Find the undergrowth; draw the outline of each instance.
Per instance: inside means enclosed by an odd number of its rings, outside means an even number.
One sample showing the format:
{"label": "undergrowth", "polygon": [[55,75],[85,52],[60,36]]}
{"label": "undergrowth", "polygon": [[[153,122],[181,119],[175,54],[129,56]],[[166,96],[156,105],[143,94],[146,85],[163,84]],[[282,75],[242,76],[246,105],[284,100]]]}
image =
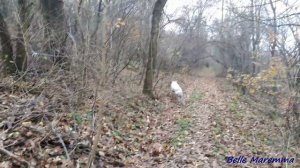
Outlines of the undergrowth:
{"label": "undergrowth", "polygon": [[180,118],[182,119],[177,120],[176,124],[178,128],[178,129],[172,139],[171,142],[174,146],[180,146],[184,143],[185,139],[185,138],[190,132],[191,125],[191,121],[189,119],[185,118]]}

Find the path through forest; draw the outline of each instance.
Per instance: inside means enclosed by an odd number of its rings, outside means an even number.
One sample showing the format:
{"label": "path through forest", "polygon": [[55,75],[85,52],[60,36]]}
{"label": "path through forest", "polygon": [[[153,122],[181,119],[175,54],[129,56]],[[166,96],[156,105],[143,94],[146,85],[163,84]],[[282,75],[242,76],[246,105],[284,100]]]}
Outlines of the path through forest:
{"label": "path through forest", "polygon": [[[186,168],[251,167],[265,168],[269,167],[278,168],[283,165],[275,164],[258,164],[248,163],[235,165],[226,163],[225,156],[244,156],[249,158],[253,156],[268,157],[296,157],[300,147],[291,143],[287,149],[285,145],[285,131],[284,122],[268,111],[270,104],[266,104],[262,98],[258,101],[248,100],[247,96],[240,96],[231,84],[223,78],[204,78],[187,76],[179,82],[186,94],[186,103],[183,107],[171,100],[169,84],[158,90],[162,91],[158,100],[153,100],[143,95],[133,86],[137,95],[126,97],[134,91],[127,89],[125,93],[116,90],[116,96],[114,101],[109,101],[106,106],[101,106],[101,100],[95,102],[89,101],[75,113],[71,113],[66,110],[56,114],[54,118],[50,107],[60,105],[48,96],[51,92],[38,96],[29,94],[22,97],[16,93],[3,92],[0,101],[4,103],[2,116],[4,119],[8,115],[18,116],[11,122],[4,120],[1,127],[4,151],[14,156],[6,154],[0,159],[0,167],[14,167],[22,165],[24,161],[17,161],[18,157],[25,159],[27,164],[47,167],[55,167],[68,164],[72,167],[85,167],[88,159],[93,138],[95,133],[91,128],[90,106],[95,103],[97,108],[102,107],[104,117],[101,123],[101,137],[98,143],[97,153],[94,164],[97,167],[133,167],[150,168],[154,167],[165,168]],[[300,167],[299,163],[295,162],[288,167]],[[61,141],[57,137],[57,130],[61,135]],[[65,159],[68,151],[70,159]],[[51,126],[56,123],[55,130]],[[54,95],[60,95],[56,91]],[[23,113],[27,111],[35,113]]]}
{"label": "path through forest", "polygon": [[[188,133],[183,131],[182,141],[179,145],[174,155],[165,162],[160,163],[159,167],[163,168],[168,167],[192,167],[207,168],[230,167],[278,167],[283,166],[277,163],[271,163],[255,164],[250,162],[251,156],[270,157],[274,157],[293,156],[293,154],[282,152],[283,143],[281,126],[274,124],[275,122],[248,104],[243,102],[233,87],[223,78],[193,78],[186,83],[187,105],[180,109],[184,120],[179,122],[179,130],[186,129],[183,121],[189,121]],[[245,156],[247,159],[247,163],[241,164],[226,164],[225,156]],[[300,165],[295,163],[288,166],[296,167]]]}
{"label": "path through forest", "polygon": [[208,167],[206,168],[215,167],[219,167],[218,163],[213,154],[213,150],[214,146],[211,139],[213,135],[211,129],[215,123],[213,117],[215,112],[222,113],[222,111],[215,111],[220,109],[215,108],[217,107],[225,107],[224,103],[224,96],[219,88],[219,84],[217,80],[212,78],[197,78],[189,83],[186,91],[187,97],[187,105],[181,109],[184,116],[188,117],[191,123],[190,128],[190,134],[185,137],[184,143],[182,147],[176,152],[174,156],[174,160],[168,163],[161,164],[161,167]]}

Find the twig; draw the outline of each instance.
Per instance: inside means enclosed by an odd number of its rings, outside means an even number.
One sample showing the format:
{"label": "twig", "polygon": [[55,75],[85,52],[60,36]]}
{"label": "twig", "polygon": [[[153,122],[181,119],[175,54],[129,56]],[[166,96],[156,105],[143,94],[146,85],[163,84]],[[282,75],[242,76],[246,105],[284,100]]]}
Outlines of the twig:
{"label": "twig", "polygon": [[68,151],[64,142],[62,139],[60,134],[58,133],[56,133],[56,134],[59,139],[59,140],[63,147],[66,155],[67,159],[70,160],[70,157]]}
{"label": "twig", "polygon": [[[95,115],[96,105],[98,94],[98,90],[99,88],[98,87],[95,89],[94,98],[91,110],[92,112],[92,126],[91,124],[92,127],[93,132],[95,129],[95,117],[96,119]],[[98,86],[99,86],[99,83],[97,83],[97,87]]]}
{"label": "twig", "polygon": [[[103,121],[102,115],[102,111],[100,111],[96,116],[99,121],[97,122],[99,123],[96,129],[96,133],[95,138],[93,141],[93,143],[91,151],[89,155],[88,163],[86,168],[90,168],[91,167],[94,160],[95,155],[98,143],[100,139],[101,131],[101,121]],[[103,107],[104,107],[109,100],[107,100],[107,101],[103,103]]]}
{"label": "twig", "polygon": [[54,127],[56,125],[55,122],[52,122],[51,125],[52,130],[56,135],[59,139],[59,140],[63,147],[66,155],[67,159],[70,160],[70,156],[67,149],[65,144],[62,138],[61,139],[61,135],[58,133],[56,131]]}
{"label": "twig", "polygon": [[[288,131],[288,133],[287,137],[288,135],[287,140],[286,153],[288,155],[289,150],[288,152],[290,145],[290,131]],[[288,167],[288,166],[287,162],[285,165],[286,168]]]}
{"label": "twig", "polygon": [[95,155],[97,146],[98,144],[99,138],[100,140],[101,128],[99,123],[99,126],[98,126],[96,134],[95,139],[93,142],[92,150],[91,151],[89,157],[88,163],[86,168],[90,168],[94,160]]}
{"label": "twig", "polygon": [[4,148],[0,147],[0,152],[9,156],[18,161],[22,163],[24,163],[29,167],[30,167],[30,163],[27,161],[23,159],[18,157],[18,156],[9,151]]}

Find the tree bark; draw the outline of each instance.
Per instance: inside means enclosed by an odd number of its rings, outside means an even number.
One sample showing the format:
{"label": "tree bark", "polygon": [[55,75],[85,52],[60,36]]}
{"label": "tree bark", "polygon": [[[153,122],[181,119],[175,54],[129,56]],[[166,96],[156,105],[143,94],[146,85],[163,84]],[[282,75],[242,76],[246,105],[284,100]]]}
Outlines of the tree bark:
{"label": "tree bark", "polygon": [[100,43],[102,51],[101,52],[101,83],[102,87],[106,82],[107,78],[108,67],[107,56],[108,50],[108,46],[107,42],[109,37],[108,34],[108,28],[107,21],[109,13],[110,6],[109,8],[111,2],[106,0],[104,0],[103,3],[104,7],[103,9],[103,13],[101,19],[101,34]]}
{"label": "tree bark", "polygon": [[31,20],[29,17],[27,9],[28,9],[28,3],[25,1],[27,0],[18,0],[18,10],[20,21],[19,25],[18,26],[17,38],[16,45],[16,60],[15,60],[18,71],[21,72],[25,71],[27,67],[27,54],[26,47],[25,43],[24,36],[23,32],[27,30],[29,28]]}
{"label": "tree bark", "polygon": [[156,58],[157,54],[159,30],[159,24],[161,20],[163,9],[167,1],[168,0],[157,0],[154,6],[151,24],[152,24],[151,31],[149,48],[148,59],[146,70],[146,73],[144,81],[143,93],[151,97],[154,97],[153,90],[153,83],[154,69],[154,65]]}
{"label": "tree bark", "polygon": [[271,45],[271,56],[274,57],[276,53],[274,52],[276,52],[277,42],[277,19],[276,6],[276,2],[273,2],[272,0],[268,1],[270,2],[271,10],[272,8],[273,18],[272,20],[273,24],[272,22],[273,31],[271,35],[271,40],[272,38]]}
{"label": "tree bark", "polygon": [[18,70],[18,72],[22,72],[26,71],[27,67],[27,54],[26,50],[25,43],[23,36],[23,33],[21,28],[19,25],[18,29],[16,45],[16,56],[15,60],[16,66]]}
{"label": "tree bark", "polygon": [[97,33],[99,29],[99,25],[101,21],[102,4],[102,0],[99,0],[98,5],[97,15],[96,18],[97,16],[96,21],[96,26],[92,34],[91,33],[91,37],[94,43],[96,44],[97,40]]}
{"label": "tree bark", "polygon": [[4,63],[4,73],[7,74],[12,74],[16,72],[16,67],[14,63],[13,56],[13,48],[9,31],[7,25],[1,12],[0,13],[0,36],[1,52],[1,58],[3,59]]}
{"label": "tree bark", "polygon": [[257,5],[254,0],[251,0],[251,11],[252,29],[251,39],[252,41],[252,54],[253,58],[252,71],[252,75],[254,75],[260,71],[259,66],[256,65],[256,63],[258,60],[258,55],[260,40],[260,28],[261,6],[263,5],[259,4]]}
{"label": "tree bark", "polygon": [[48,40],[46,50],[48,54],[52,55],[54,63],[58,63],[60,64],[66,62],[66,60],[64,56],[65,50],[66,36],[67,38],[65,23],[64,7],[64,3],[63,0],[40,0],[45,27],[45,35]]}

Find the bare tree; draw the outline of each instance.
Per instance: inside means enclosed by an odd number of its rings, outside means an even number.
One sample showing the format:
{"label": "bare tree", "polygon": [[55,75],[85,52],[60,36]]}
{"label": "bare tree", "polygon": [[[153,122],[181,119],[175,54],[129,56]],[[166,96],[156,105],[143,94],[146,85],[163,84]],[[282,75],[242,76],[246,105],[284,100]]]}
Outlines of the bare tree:
{"label": "bare tree", "polygon": [[40,3],[44,20],[45,25],[45,35],[48,40],[46,44],[46,50],[48,54],[52,55],[54,63],[62,63],[66,61],[65,56],[64,58],[65,50],[66,38],[65,21],[64,8],[64,4],[63,0],[40,0]]}
{"label": "bare tree", "polygon": [[16,50],[16,65],[19,72],[25,71],[27,67],[27,53],[25,44],[24,35],[23,31],[26,31],[30,25],[31,19],[27,16],[29,16],[28,11],[29,6],[30,8],[28,1],[24,0],[18,0],[18,12],[20,20],[20,24],[17,27],[18,31],[17,35]]}
{"label": "bare tree", "polygon": [[271,56],[274,57],[275,55],[277,44],[277,17],[276,6],[276,2],[273,2],[273,0],[269,0],[273,16],[272,21],[272,27],[273,29],[270,35],[271,39],[270,37],[271,42],[270,40],[271,48]]}
{"label": "bare tree", "polygon": [[[251,0],[251,7],[250,12],[252,23],[251,39],[252,43],[252,55],[253,59],[252,68],[252,74],[257,74],[255,73],[259,72],[259,66],[257,65],[258,57],[259,46],[261,38],[261,30],[260,25],[261,25],[260,21],[261,17],[261,12],[262,4],[261,6],[262,1],[257,1]],[[259,4],[257,6],[257,2],[261,4]]]}
{"label": "bare tree", "polygon": [[4,67],[5,73],[10,74],[12,74],[16,72],[16,67],[14,63],[13,56],[13,48],[10,35],[7,24],[6,23],[4,19],[3,15],[0,10],[0,42],[2,49],[1,56],[4,61]]}
{"label": "bare tree", "polygon": [[159,29],[159,24],[161,20],[163,9],[167,1],[168,0],[157,0],[154,6],[152,17],[152,21],[151,23],[152,25],[151,30],[151,34],[149,47],[148,60],[147,64],[146,75],[144,81],[143,93],[151,97],[155,96],[153,94],[153,82],[154,70],[154,66],[157,55],[157,50],[158,46],[157,41],[158,43]]}
{"label": "bare tree", "polygon": [[99,25],[101,21],[101,13],[103,8],[102,5],[103,7],[103,2],[102,2],[103,0],[99,0],[98,5],[97,13],[96,18],[97,16],[96,21],[96,26],[94,31],[92,32],[91,37],[96,42],[97,35],[96,34],[99,28]]}

